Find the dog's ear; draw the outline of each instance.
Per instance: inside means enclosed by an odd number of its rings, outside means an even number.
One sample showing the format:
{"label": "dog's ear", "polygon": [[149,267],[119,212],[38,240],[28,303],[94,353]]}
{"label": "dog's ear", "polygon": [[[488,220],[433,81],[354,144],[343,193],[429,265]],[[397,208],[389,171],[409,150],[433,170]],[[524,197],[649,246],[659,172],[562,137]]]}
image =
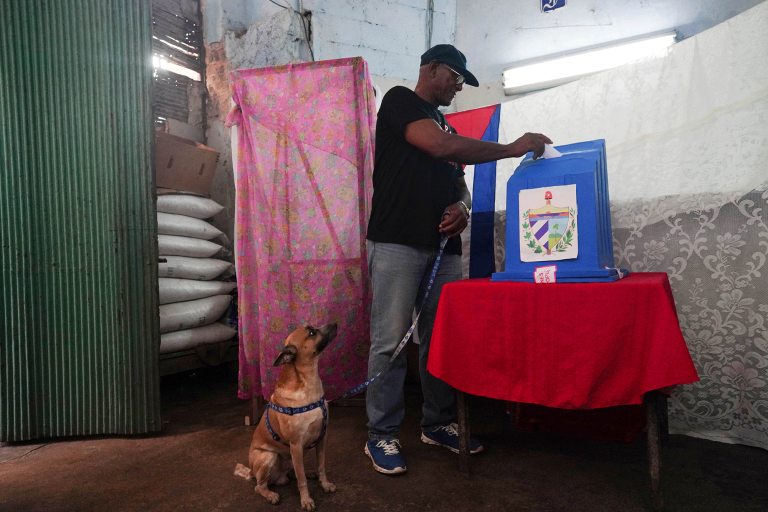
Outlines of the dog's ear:
{"label": "dog's ear", "polygon": [[280,366],[294,361],[298,352],[298,350],[296,346],[292,344],[287,344],[281,352],[278,357],[273,364],[273,366]]}

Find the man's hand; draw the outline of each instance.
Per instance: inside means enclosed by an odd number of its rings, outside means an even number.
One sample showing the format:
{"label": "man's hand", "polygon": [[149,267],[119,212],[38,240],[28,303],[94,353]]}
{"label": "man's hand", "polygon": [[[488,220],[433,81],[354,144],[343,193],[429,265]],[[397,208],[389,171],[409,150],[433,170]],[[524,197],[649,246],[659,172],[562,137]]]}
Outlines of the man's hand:
{"label": "man's hand", "polygon": [[450,238],[460,235],[466,227],[468,219],[466,215],[463,206],[457,202],[445,208],[447,213],[443,215],[439,228],[440,233],[444,234]]}
{"label": "man's hand", "polygon": [[533,152],[533,160],[538,158],[543,154],[545,143],[552,144],[552,142],[549,138],[542,134],[534,133],[525,133],[524,135],[509,145],[513,148],[513,156],[520,157],[531,151]]}

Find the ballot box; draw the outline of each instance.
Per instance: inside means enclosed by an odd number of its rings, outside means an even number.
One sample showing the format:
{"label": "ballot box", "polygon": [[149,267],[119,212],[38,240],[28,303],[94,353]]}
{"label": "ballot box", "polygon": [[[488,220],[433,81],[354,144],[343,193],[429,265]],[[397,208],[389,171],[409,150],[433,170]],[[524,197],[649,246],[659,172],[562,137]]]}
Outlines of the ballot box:
{"label": "ballot box", "polygon": [[605,141],[601,139],[556,147],[559,157],[533,160],[530,153],[520,164],[507,184],[506,258],[504,271],[492,274],[491,281],[572,282],[615,281],[629,274],[626,270],[614,268],[613,248],[606,163]]}

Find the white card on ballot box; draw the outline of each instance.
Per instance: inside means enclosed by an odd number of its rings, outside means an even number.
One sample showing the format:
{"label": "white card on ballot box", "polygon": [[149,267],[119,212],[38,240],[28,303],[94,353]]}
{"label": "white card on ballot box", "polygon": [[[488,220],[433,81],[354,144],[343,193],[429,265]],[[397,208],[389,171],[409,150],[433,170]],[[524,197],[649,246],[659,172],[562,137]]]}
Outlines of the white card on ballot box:
{"label": "white card on ballot box", "polygon": [[550,144],[545,144],[545,149],[541,157],[542,158],[548,159],[555,158],[562,156],[562,154]]}
{"label": "white card on ballot box", "polygon": [[534,272],[534,283],[556,283],[556,277],[557,265],[548,265],[550,266],[537,267]]}

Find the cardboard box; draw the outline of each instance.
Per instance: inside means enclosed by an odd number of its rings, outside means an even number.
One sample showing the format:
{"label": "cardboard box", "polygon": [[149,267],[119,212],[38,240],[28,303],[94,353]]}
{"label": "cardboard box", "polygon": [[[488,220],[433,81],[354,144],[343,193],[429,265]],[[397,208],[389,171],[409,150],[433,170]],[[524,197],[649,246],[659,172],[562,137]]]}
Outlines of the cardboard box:
{"label": "cardboard box", "polygon": [[166,188],[205,195],[209,195],[212,181],[218,164],[220,153],[214,150],[194,141],[156,130],[156,149],[155,154],[156,186],[160,188]]}

